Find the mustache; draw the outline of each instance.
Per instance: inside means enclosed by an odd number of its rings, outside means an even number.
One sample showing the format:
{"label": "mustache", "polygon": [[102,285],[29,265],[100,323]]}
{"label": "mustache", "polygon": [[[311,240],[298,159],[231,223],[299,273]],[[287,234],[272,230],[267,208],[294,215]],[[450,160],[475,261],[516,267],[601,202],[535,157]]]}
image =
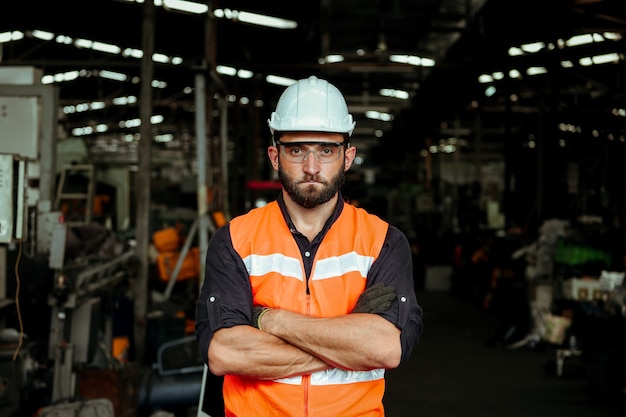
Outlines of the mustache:
{"label": "mustache", "polygon": [[312,181],[320,183],[326,185],[328,184],[328,182],[317,175],[306,175],[300,180],[296,182],[300,184],[305,183]]}

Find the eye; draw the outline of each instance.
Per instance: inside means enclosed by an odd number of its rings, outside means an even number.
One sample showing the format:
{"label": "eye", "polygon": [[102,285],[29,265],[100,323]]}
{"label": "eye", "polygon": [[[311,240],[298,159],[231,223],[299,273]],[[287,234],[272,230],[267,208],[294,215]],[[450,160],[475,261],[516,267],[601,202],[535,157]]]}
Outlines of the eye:
{"label": "eye", "polygon": [[303,153],[303,149],[299,146],[288,146],[286,149],[289,154],[292,155],[297,156],[302,154]]}
{"label": "eye", "polygon": [[334,145],[330,146],[325,146],[325,147],[321,149],[320,154],[328,156],[331,155],[335,154],[337,151],[338,147]]}

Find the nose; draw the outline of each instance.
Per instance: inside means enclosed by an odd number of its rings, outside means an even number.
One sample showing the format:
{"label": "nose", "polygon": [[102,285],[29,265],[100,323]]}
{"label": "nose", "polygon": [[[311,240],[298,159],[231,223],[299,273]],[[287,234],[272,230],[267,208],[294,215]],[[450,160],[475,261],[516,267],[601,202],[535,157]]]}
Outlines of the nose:
{"label": "nose", "polygon": [[303,166],[303,170],[308,173],[318,173],[320,169],[320,165],[317,158],[318,158],[315,150],[308,150],[304,158]]}

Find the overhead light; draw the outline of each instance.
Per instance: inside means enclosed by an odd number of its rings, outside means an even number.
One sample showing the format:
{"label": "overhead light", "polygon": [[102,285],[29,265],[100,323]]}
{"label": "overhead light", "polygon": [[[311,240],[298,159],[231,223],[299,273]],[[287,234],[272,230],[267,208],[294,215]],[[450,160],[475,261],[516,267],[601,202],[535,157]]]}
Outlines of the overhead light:
{"label": "overhead light", "polygon": [[613,109],[612,110],[612,114],[616,116],[626,117],[626,109],[622,108],[615,108]]}
{"label": "overhead light", "polygon": [[39,30],[33,30],[32,35],[35,38],[40,39],[45,41],[49,41],[53,39],[54,38],[54,34],[50,32]]}
{"label": "overhead light", "polygon": [[492,85],[488,87],[487,88],[485,91],[485,96],[489,97],[493,96],[496,92],[496,88]]}
{"label": "overhead light", "polygon": [[100,70],[98,74],[100,77],[113,80],[120,81],[126,81],[129,77],[125,74],[107,70]]}
{"label": "overhead light", "polygon": [[531,67],[527,69],[526,73],[529,75],[536,75],[543,74],[547,73],[547,69],[544,67]]}
{"label": "overhead light", "polygon": [[332,55],[328,55],[322,59],[320,63],[323,64],[325,63],[330,64],[334,63],[343,62],[344,60],[344,56],[339,54],[330,54]]}
{"label": "overhead light", "polygon": [[124,96],[120,97],[117,97],[112,99],[112,103],[115,105],[124,105],[133,104],[137,102],[137,97],[133,96]]}
{"label": "overhead light", "polygon": [[203,4],[189,1],[181,0],[163,0],[163,7],[170,10],[179,11],[187,13],[198,14],[203,14],[208,12],[209,8],[207,4]]}
{"label": "overhead light", "polygon": [[535,42],[533,43],[525,44],[520,47],[522,51],[529,53],[536,53],[545,48],[545,44],[542,42]]}
{"label": "overhead light", "polygon": [[435,61],[429,58],[425,58],[417,56],[411,55],[391,55],[389,58],[390,61],[398,63],[402,63],[411,65],[415,66],[426,67],[432,67],[435,65]]}
{"label": "overhead light", "polygon": [[394,89],[381,89],[379,92],[380,95],[388,97],[397,98],[401,99],[406,100],[409,98],[409,93],[406,91]]}
{"label": "overhead light", "polygon": [[156,80],[156,79],[151,81],[151,85],[154,89],[155,88],[163,89],[167,87],[167,83],[166,81]]}
{"label": "overhead light", "polygon": [[162,134],[160,135],[156,135],[154,139],[155,142],[163,143],[170,142],[174,140],[174,138],[173,134]]}
{"label": "overhead light", "polygon": [[478,78],[478,82],[482,84],[493,82],[493,77],[489,74],[481,74]]}
{"label": "overhead light", "polygon": [[102,101],[96,101],[88,103],[81,103],[74,105],[64,106],[62,111],[66,114],[78,113],[87,111],[92,110],[98,110],[102,109],[106,107],[106,103]]}
{"label": "overhead light", "polygon": [[243,11],[241,11],[238,16],[238,20],[242,22],[281,29],[294,29],[297,27],[297,23],[295,21],[252,13]]}
{"label": "overhead light", "polygon": [[254,75],[255,74],[251,71],[242,69],[239,69],[237,72],[237,76],[240,78],[245,79],[249,79],[253,77]]}
{"label": "overhead light", "polygon": [[365,117],[369,118],[369,119],[385,121],[392,121],[393,119],[393,115],[386,113],[375,111],[366,111],[365,113]]}
{"label": "overhead light", "polygon": [[106,43],[100,42],[93,42],[91,49],[98,51],[103,52],[114,54],[118,54],[121,53],[121,48],[118,46]]}
{"label": "overhead light", "polygon": [[291,85],[295,83],[297,81],[295,80],[290,78],[279,76],[273,75],[269,75],[265,78],[268,83],[286,87]]}
{"label": "overhead light", "polygon": [[152,117],[151,115],[150,122],[153,124],[159,124],[163,122],[164,120],[164,116],[160,115],[153,115]]}
{"label": "overhead light", "polygon": [[152,55],[152,59],[154,62],[167,63],[171,60],[170,59],[167,55],[160,53],[155,53]]}
{"label": "overhead light", "polygon": [[19,31],[13,31],[11,32],[0,32],[0,43],[6,43],[24,38],[24,33]]}
{"label": "overhead light", "polygon": [[513,79],[517,79],[522,77],[522,76],[519,70],[515,69],[511,69],[510,71],[509,69],[509,77]]}
{"label": "overhead light", "polygon": [[604,38],[609,40],[618,41],[622,39],[622,35],[620,33],[616,32],[604,32],[603,35]]}
{"label": "overhead light", "polygon": [[216,9],[213,13],[214,16],[218,18],[225,18],[230,20],[262,26],[280,29],[293,29],[297,28],[297,22],[291,20],[274,17],[250,12],[227,9]]}
{"label": "overhead light", "polygon": [[[565,41],[565,45],[569,47],[582,45],[587,44],[594,42],[594,38],[593,34],[583,34],[585,35],[580,35],[574,36]],[[604,39],[600,38],[596,38],[596,40],[602,41]]]}
{"label": "overhead light", "polygon": [[221,65],[217,65],[216,68],[216,72],[223,75],[234,76],[235,76],[237,72],[236,68],[231,67],[229,66]]}
{"label": "overhead light", "polygon": [[64,35],[58,35],[55,39],[56,42],[60,44],[63,44],[68,45],[72,44],[73,40],[71,37]]}
{"label": "overhead light", "polygon": [[41,80],[42,84],[48,84],[64,82],[71,81],[77,79],[80,75],[80,71],[69,71],[55,74],[47,75],[42,76]]}
{"label": "overhead light", "polygon": [[252,78],[255,74],[251,71],[242,69],[237,69],[233,67],[222,65],[216,65],[216,72],[223,75],[232,76],[236,76],[243,79],[248,79]]}
{"label": "overhead light", "polygon": [[[600,64],[611,63],[616,63],[620,61],[620,55],[616,53],[610,53],[606,54],[598,55],[590,57],[591,62],[596,65]],[[582,65],[582,61],[581,59],[581,63]]]}

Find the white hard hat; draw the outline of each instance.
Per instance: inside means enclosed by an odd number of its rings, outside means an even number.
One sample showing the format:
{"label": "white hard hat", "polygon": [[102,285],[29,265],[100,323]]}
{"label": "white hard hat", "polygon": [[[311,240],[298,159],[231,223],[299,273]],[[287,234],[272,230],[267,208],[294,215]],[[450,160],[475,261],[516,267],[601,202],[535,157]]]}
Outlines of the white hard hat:
{"label": "white hard hat", "polygon": [[280,97],[276,108],[268,121],[269,127],[272,134],[276,131],[305,131],[339,133],[351,135],[355,126],[352,116],[348,112],[346,101],[340,91],[326,80],[319,79],[313,75],[308,78],[300,80],[287,88]]}

